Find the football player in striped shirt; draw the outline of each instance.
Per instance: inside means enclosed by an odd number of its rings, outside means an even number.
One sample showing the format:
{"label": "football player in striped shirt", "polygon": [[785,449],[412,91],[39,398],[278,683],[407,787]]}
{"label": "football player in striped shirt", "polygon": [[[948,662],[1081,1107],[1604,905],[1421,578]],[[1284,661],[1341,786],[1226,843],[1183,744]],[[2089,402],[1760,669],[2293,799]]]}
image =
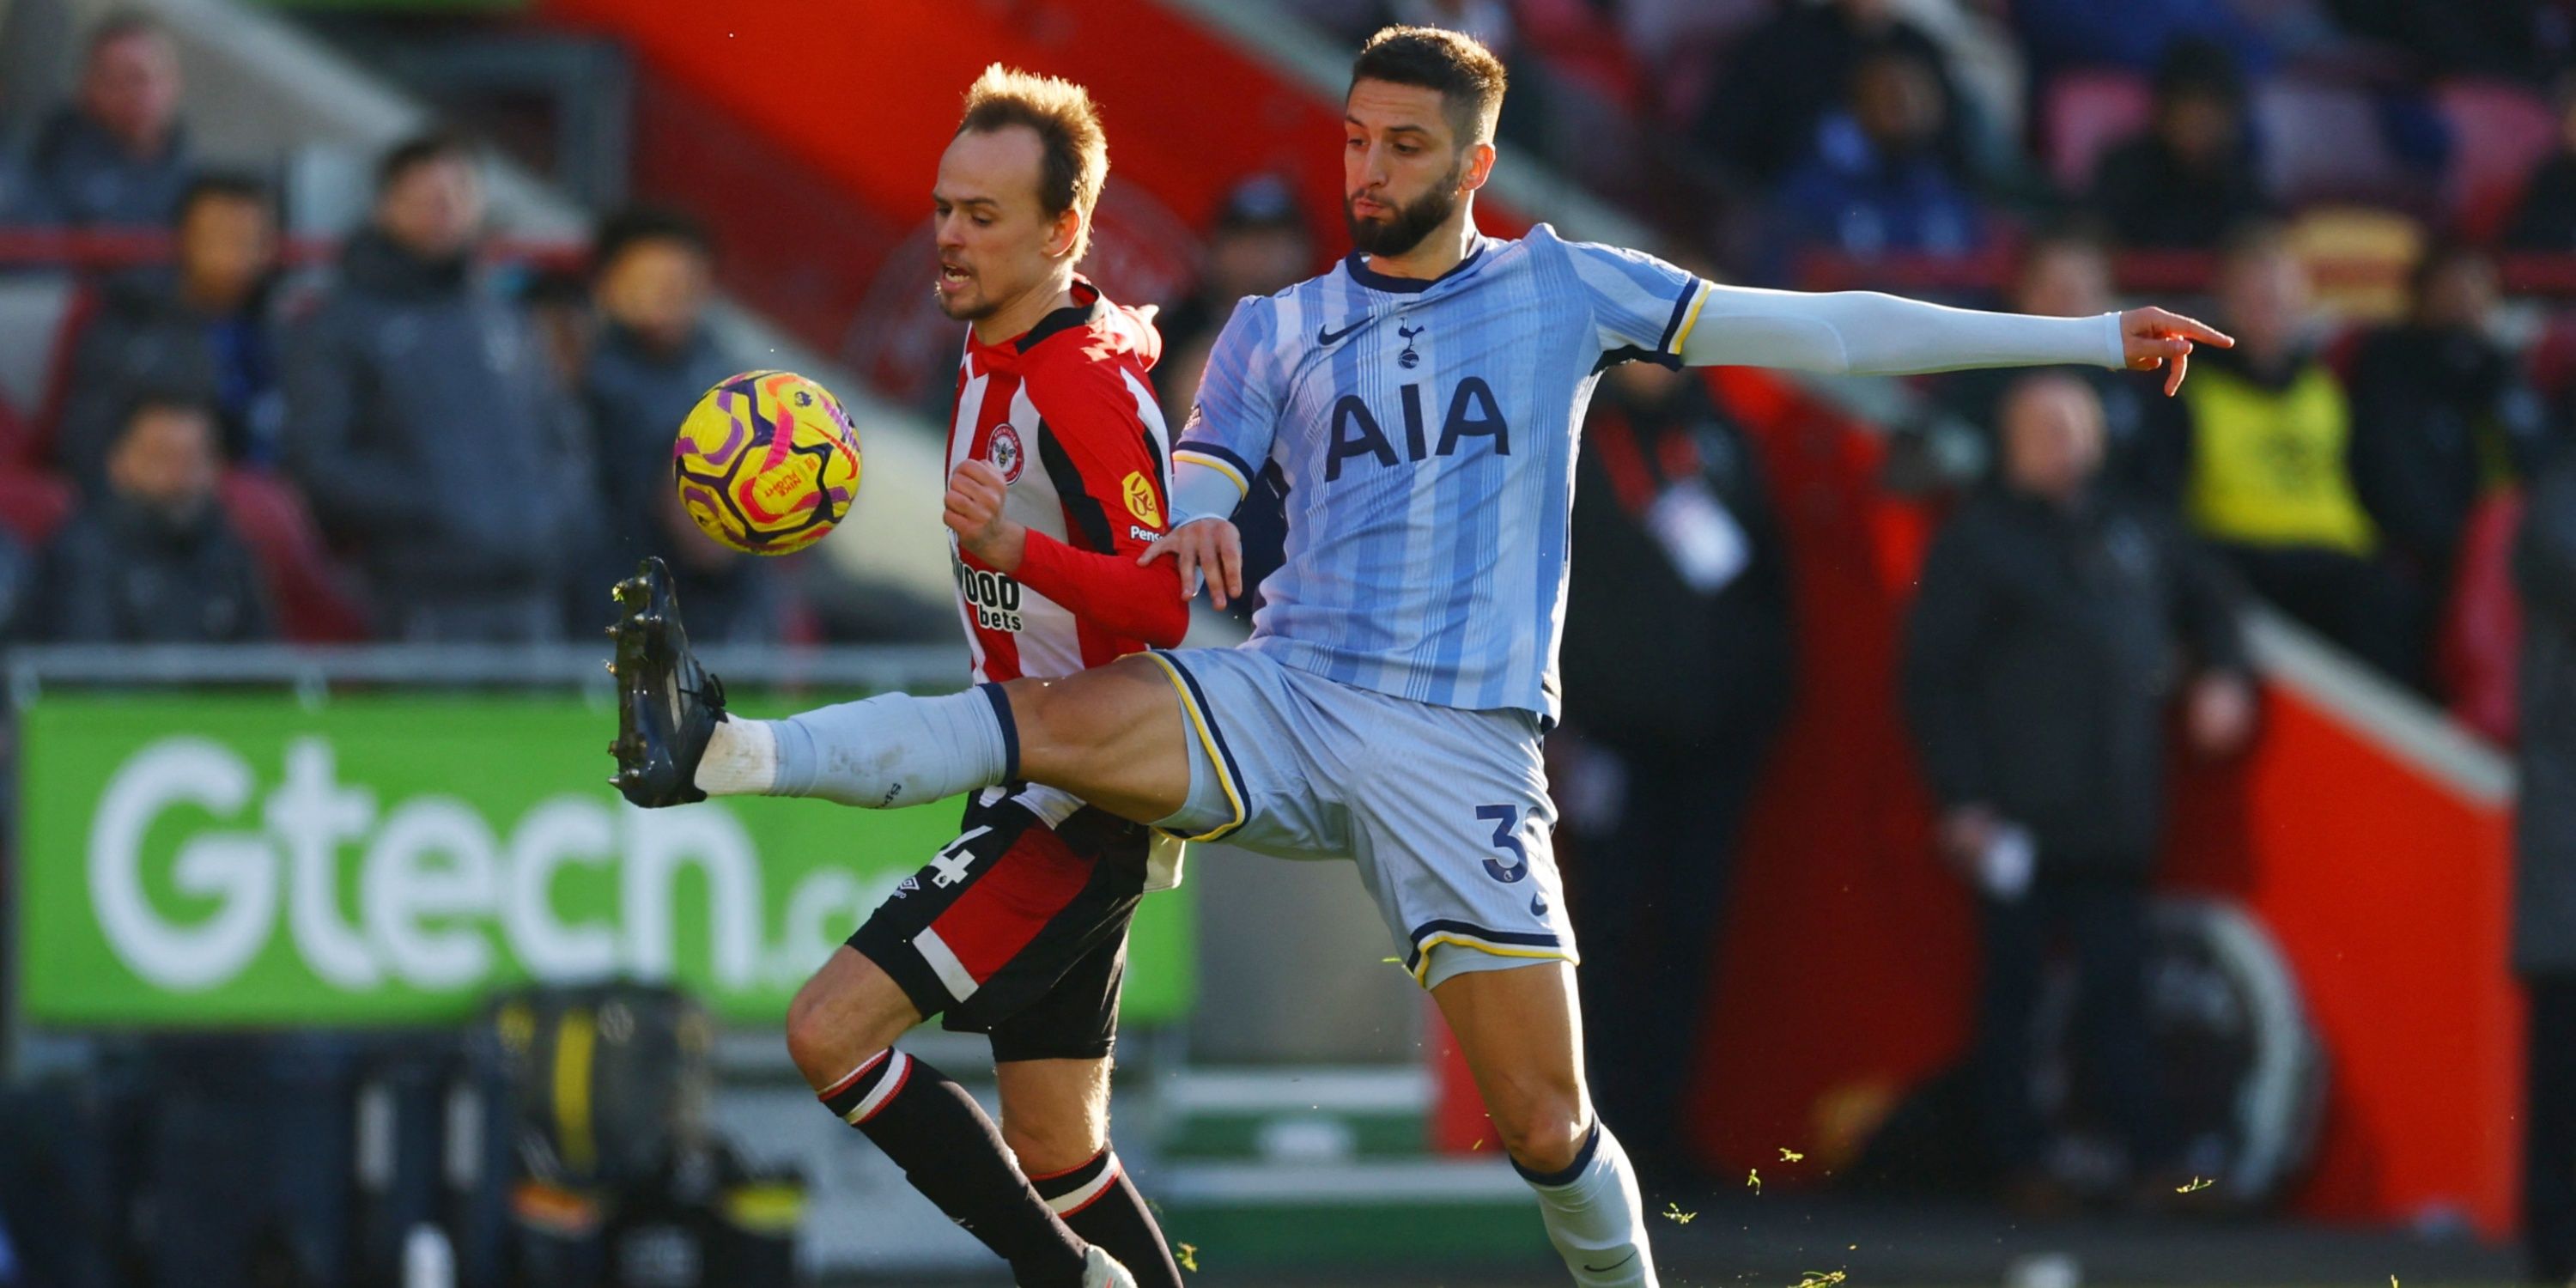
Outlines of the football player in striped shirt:
{"label": "football player in striped shirt", "polygon": [[[1387,28],[1356,59],[1340,141],[1352,255],[1322,277],[1239,305],[1216,344],[1174,461],[1174,530],[1149,551],[1239,597],[1241,550],[1228,518],[1264,462],[1288,479],[1286,554],[1244,647],[1156,652],[1054,681],[949,697],[884,696],[767,725],[720,723],[705,735],[740,772],[695,778],[706,789],[771,791],[858,803],[920,799],[1020,778],[1060,786],[1121,817],[1282,856],[1354,858],[1394,937],[1456,1036],[1511,1161],[1536,1192],[1547,1231],[1577,1284],[1655,1284],[1640,1193],[1625,1156],[1585,1094],[1571,936],[1549,842],[1554,819],[1538,747],[1559,713],[1554,664],[1562,625],[1573,454],[1594,379],[1609,363],[1736,364],[1883,374],[2058,363],[2166,370],[2170,393],[2195,342],[2230,343],[2203,324],[2155,309],[2064,320],[1961,311],[1870,293],[1803,294],[1722,287],[1637,252],[1565,240],[1543,225],[1516,241],[1484,237],[1472,219],[1473,195],[1489,178],[1504,69],[1472,38],[1435,28]],[[698,754],[691,736],[656,734],[683,761]]]}
{"label": "football player in striped shirt", "polygon": [[[1046,785],[1006,779],[971,794],[958,837],[894,892],[798,993],[788,1018],[788,1048],[822,1102],[877,1143],[942,1210],[1010,1262],[1021,1285],[1179,1287],[1179,1274],[1152,1214],[1123,1172],[1108,1139],[1109,1075],[1128,927],[1141,893],[1177,884],[1181,842]],[[933,189],[938,302],[949,317],[971,323],[957,375],[945,511],[977,702],[996,712],[1001,683],[1064,676],[1182,638],[1189,615],[1174,566],[1138,558],[1166,530],[1168,435],[1146,375],[1160,348],[1148,316],[1115,305],[1076,273],[1108,162],[1100,123],[1082,87],[994,66],[975,83]],[[894,1043],[928,1016],[990,1037],[1003,1112],[999,1131],[962,1088]],[[633,685],[655,672],[637,629],[621,635],[619,674]],[[667,582],[652,569],[625,590],[647,607],[668,597]],[[693,767],[700,776],[723,771],[719,757]]]}

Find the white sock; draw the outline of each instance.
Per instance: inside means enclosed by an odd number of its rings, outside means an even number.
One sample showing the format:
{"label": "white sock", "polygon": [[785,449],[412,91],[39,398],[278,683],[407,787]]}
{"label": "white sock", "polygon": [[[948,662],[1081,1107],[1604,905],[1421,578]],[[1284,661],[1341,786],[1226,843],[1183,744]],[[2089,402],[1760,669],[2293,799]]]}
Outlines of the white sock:
{"label": "white sock", "polygon": [[775,737],[774,775],[764,790],[771,795],[814,797],[865,808],[893,808],[928,803],[1017,776],[1018,746],[1006,699],[998,685],[984,685],[960,693],[926,698],[897,693],[814,710],[769,725]]}
{"label": "white sock", "polygon": [[1628,1159],[1615,1138],[1597,1120],[1593,1136],[1570,1168],[1555,1175],[1540,1175],[1513,1164],[1539,1197],[1545,1229],[1580,1288],[1655,1288],[1658,1284],[1644,1221],[1641,1193]]}
{"label": "white sock", "polygon": [[771,722],[730,717],[716,724],[693,779],[696,788],[710,795],[767,794],[775,781],[778,767],[777,740]]}

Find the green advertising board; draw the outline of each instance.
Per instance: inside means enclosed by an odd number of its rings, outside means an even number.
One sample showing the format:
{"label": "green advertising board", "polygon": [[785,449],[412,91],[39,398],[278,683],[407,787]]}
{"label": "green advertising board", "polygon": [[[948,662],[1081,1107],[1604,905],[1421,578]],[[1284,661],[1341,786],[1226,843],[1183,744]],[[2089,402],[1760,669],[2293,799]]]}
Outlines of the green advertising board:
{"label": "green advertising board", "polygon": [[[732,798],[659,811],[630,808],[605,783],[613,716],[572,697],[471,694],[343,697],[306,707],[288,696],[47,693],[20,711],[21,823],[17,888],[20,1014],[36,1024],[75,1026],[371,1025],[450,1021],[471,1014],[487,990],[531,979],[665,978],[693,989],[725,1020],[778,1022],[797,986],[881,899],[955,835],[956,802],[878,813],[812,801]],[[1174,1019],[1192,1002],[1193,926],[1185,890],[1146,898],[1132,937],[1123,1014],[1130,1023]]]}

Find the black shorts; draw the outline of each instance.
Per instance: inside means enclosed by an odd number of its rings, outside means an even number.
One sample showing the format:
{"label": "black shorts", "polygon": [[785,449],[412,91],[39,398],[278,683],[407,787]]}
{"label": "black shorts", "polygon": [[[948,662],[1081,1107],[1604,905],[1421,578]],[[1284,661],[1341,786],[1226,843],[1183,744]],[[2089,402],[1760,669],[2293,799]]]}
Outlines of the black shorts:
{"label": "black shorts", "polygon": [[846,942],[890,975],[924,1017],[940,1015],[947,1030],[988,1033],[996,1061],[1105,1058],[1113,1049],[1128,927],[1146,878],[1150,829],[1084,806],[1053,827],[1020,796],[989,788],[969,800],[958,838],[900,886]]}

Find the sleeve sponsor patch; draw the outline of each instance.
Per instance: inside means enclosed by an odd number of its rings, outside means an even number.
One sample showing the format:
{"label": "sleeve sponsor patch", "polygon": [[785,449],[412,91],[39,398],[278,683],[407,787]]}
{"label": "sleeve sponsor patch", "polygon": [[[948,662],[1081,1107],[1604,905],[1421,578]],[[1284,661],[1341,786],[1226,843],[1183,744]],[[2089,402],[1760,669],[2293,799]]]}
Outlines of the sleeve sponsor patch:
{"label": "sleeve sponsor patch", "polygon": [[1158,528],[1163,524],[1157,491],[1151,479],[1141,471],[1128,473],[1123,482],[1124,499],[1127,509],[1141,524]]}

